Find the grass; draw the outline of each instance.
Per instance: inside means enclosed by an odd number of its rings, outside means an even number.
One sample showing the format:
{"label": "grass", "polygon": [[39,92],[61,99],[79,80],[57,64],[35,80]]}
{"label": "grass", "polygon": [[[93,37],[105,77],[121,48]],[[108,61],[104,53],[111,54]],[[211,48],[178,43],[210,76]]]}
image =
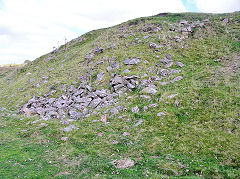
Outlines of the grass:
{"label": "grass", "polygon": [[[73,40],[63,47],[55,54],[47,54],[17,70],[10,71],[0,78],[0,136],[0,178],[34,178],[39,177],[54,178],[143,178],[147,177],[158,178],[180,177],[185,178],[236,178],[240,176],[239,131],[239,97],[239,55],[237,33],[231,33],[231,29],[239,27],[239,12],[237,13],[217,15],[188,13],[178,14],[170,14],[164,17],[149,17],[132,20],[110,28],[93,31],[82,36],[85,40],[79,42]],[[138,65],[130,68],[130,75],[147,76],[142,78],[147,79],[157,71],[156,63],[160,61],[154,56],[158,55],[161,60],[167,53],[173,55],[174,61],[181,61],[186,65],[181,68],[174,65],[173,68],[182,71],[171,78],[181,75],[184,80],[164,86],[156,82],[158,93],[149,100],[141,98],[141,87],[121,97],[116,105],[126,109],[121,110],[119,115],[109,116],[110,123],[106,125],[101,122],[92,122],[100,119],[101,115],[94,115],[84,120],[80,119],[73,123],[80,129],[67,133],[61,130],[64,126],[56,118],[48,121],[34,122],[38,117],[28,117],[17,114],[19,107],[34,95],[43,95],[51,88],[57,88],[57,93],[53,96],[57,96],[63,93],[60,89],[63,84],[71,85],[73,81],[79,82],[81,77],[89,73],[92,86],[99,89],[108,88],[111,74],[106,71],[108,60],[103,63],[97,63],[107,58],[115,57],[120,66],[114,73],[120,74],[127,68],[121,65],[125,58],[140,57],[142,62]],[[168,30],[171,24],[183,19],[190,21],[195,20],[201,20],[209,18],[212,24],[197,31],[189,38],[177,43],[169,36]],[[117,169],[110,162],[130,157],[136,165],[128,169]],[[84,58],[88,52],[98,46],[104,47],[104,53],[97,56],[87,64]],[[154,52],[149,46],[150,42],[171,45],[170,49],[166,46]],[[148,26],[160,27],[161,31],[152,33],[143,31]],[[104,80],[100,82],[96,81],[97,75],[102,70],[105,74]],[[144,113],[143,107],[158,102],[158,107],[150,108]],[[234,19],[228,24],[223,26],[222,21],[225,17]],[[140,110],[137,114],[131,113],[131,108],[137,105]],[[157,117],[158,112],[165,112],[167,116]],[[172,94],[179,94],[171,100],[167,97]],[[137,127],[134,126],[140,119],[144,122]],[[60,137],[69,137],[69,141],[62,141]],[[47,77],[48,82],[43,84],[43,77]],[[107,48],[115,42],[116,48]],[[174,104],[175,100],[179,100],[179,107]],[[123,136],[124,131],[131,134],[127,136]],[[40,88],[34,87],[38,82],[41,86]],[[170,35],[180,35],[177,31]],[[100,109],[101,114],[108,109]],[[136,38],[140,38],[142,42],[138,43]],[[39,124],[44,123],[48,125],[43,127]],[[148,35],[147,40],[141,37]],[[148,71],[150,66],[154,72]],[[33,83],[29,83],[30,79],[34,79]],[[125,29],[123,33],[120,27]]]}

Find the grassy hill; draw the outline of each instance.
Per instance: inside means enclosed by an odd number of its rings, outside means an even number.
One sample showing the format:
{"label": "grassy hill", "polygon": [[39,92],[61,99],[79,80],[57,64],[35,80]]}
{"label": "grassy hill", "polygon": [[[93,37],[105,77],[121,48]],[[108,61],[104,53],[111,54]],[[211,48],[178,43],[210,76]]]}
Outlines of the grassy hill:
{"label": "grassy hill", "polygon": [[67,177],[82,178],[143,178],[147,177],[158,178],[178,177],[189,178],[213,177],[218,178],[240,178],[240,123],[239,119],[240,95],[239,75],[240,59],[240,12],[227,14],[200,14],[196,13],[168,14],[139,18],[108,28],[91,31],[71,41],[50,53],[39,57],[31,63],[15,70],[11,70],[0,76],[0,178],[13,178],[18,177],[63,178]]}

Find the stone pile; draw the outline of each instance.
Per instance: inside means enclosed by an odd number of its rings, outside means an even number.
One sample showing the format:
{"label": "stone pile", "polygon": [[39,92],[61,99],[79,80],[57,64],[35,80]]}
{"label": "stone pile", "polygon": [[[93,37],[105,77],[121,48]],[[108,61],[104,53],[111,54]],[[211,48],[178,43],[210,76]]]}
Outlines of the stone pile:
{"label": "stone pile", "polygon": [[93,109],[99,109],[111,105],[118,100],[114,98],[118,95],[114,94],[110,94],[110,90],[101,89],[103,90],[94,90],[88,85],[84,85],[82,84],[77,88],[73,85],[70,86],[66,93],[61,95],[56,98],[52,98],[48,96],[40,97],[34,97],[31,99],[22,107],[21,112],[27,115],[31,115],[35,114],[40,115],[42,119],[47,120],[51,118],[64,118],[69,115],[71,119],[77,119],[83,117],[89,116]]}
{"label": "stone pile", "polygon": [[110,84],[113,88],[115,92],[123,91],[124,92],[128,90],[129,91],[137,87],[138,83],[138,81],[139,77],[137,76],[129,76],[123,77],[119,75],[114,74],[112,79],[110,80]]}

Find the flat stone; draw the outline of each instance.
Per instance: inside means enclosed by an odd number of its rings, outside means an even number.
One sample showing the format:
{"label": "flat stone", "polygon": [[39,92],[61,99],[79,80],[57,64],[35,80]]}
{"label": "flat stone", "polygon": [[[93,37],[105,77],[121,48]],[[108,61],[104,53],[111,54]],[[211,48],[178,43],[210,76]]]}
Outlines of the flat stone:
{"label": "flat stone", "polygon": [[127,73],[132,72],[128,69],[126,69],[122,72],[125,73]]}
{"label": "flat stone", "polygon": [[127,58],[124,63],[126,65],[135,65],[139,63],[140,63],[140,59],[136,58],[131,59]]}
{"label": "flat stone", "polygon": [[143,120],[141,118],[134,126],[136,127],[143,123]]}
{"label": "flat stone", "polygon": [[130,133],[126,132],[125,132],[121,135],[126,136],[130,135]]}
{"label": "flat stone", "polygon": [[152,104],[151,104],[147,107],[151,108],[154,108],[158,106],[158,104],[156,103]]}
{"label": "flat stone", "polygon": [[170,99],[171,99],[177,96],[179,94],[172,94],[167,97]]}
{"label": "flat stone", "polygon": [[139,111],[139,110],[138,106],[133,107],[131,110],[133,113],[138,113]]}
{"label": "flat stone", "polygon": [[161,48],[163,46],[153,43],[154,42],[150,42],[149,46],[151,47],[149,48],[158,49],[156,48]]}
{"label": "flat stone", "polygon": [[111,109],[110,113],[113,115],[119,114],[119,110],[118,109],[114,107],[114,108]]}
{"label": "flat stone", "polygon": [[98,48],[94,49],[94,54],[97,55],[101,53],[103,53],[103,48],[101,47],[96,47]]}
{"label": "flat stone", "polygon": [[171,83],[172,83],[182,80],[184,78],[182,76],[178,76],[172,80],[171,79]]}
{"label": "flat stone", "polygon": [[93,99],[89,105],[90,108],[96,108],[101,102],[101,98],[95,98],[97,99]]}
{"label": "flat stone", "polygon": [[71,125],[65,128],[62,129],[66,132],[69,132],[73,130],[73,129],[77,130],[80,129],[75,126],[75,125]]}
{"label": "flat stone", "polygon": [[67,137],[62,137],[61,139],[62,141],[66,141],[70,139]]}
{"label": "flat stone", "polygon": [[181,62],[176,62],[176,63],[179,67],[183,67],[185,65]]}
{"label": "flat stone", "polygon": [[159,117],[167,115],[163,112],[159,112],[157,115]]}
{"label": "flat stone", "polygon": [[164,76],[164,77],[169,75],[170,74],[169,70],[165,69],[161,69],[156,73],[159,74],[162,76]]}
{"label": "flat stone", "polygon": [[142,90],[142,92],[150,94],[156,94],[157,92],[156,88],[154,88],[149,86],[145,88]]}
{"label": "flat stone", "polygon": [[100,81],[103,79],[105,75],[104,72],[102,72],[97,75],[97,80]]}
{"label": "flat stone", "polygon": [[165,64],[165,68],[170,68],[173,64],[173,62],[168,62],[170,63]]}

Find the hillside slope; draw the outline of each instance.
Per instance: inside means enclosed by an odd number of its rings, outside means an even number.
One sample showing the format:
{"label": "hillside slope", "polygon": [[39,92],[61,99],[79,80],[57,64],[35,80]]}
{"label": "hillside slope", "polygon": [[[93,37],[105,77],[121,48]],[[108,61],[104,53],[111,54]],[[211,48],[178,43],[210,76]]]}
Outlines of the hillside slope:
{"label": "hillside slope", "polygon": [[172,14],[160,14],[156,16],[135,19],[109,28],[91,31],[71,41],[50,53],[42,56],[23,67],[0,76],[0,154],[0,178],[13,177],[97,177],[158,177],[183,176],[235,178],[240,177],[239,103],[240,99],[239,71],[240,63],[240,12],[228,14],[198,14],[194,13]]}

